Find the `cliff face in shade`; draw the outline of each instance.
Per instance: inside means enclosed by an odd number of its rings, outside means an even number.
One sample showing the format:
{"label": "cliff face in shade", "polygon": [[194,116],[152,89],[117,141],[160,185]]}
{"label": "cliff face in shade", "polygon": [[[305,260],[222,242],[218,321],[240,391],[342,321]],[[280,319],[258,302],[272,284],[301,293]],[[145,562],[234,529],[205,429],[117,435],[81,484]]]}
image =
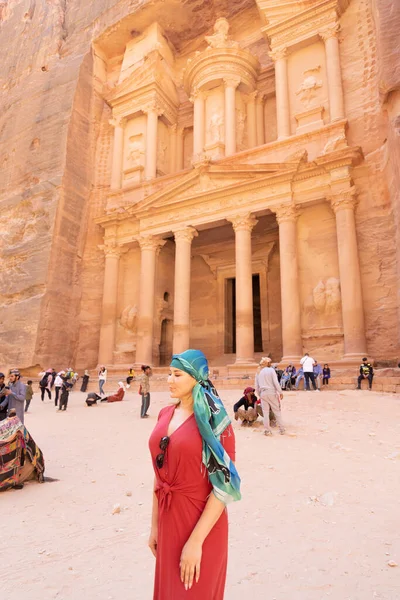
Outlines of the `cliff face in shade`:
{"label": "cliff face in shade", "polygon": [[[111,131],[107,123],[110,115],[102,97],[103,85],[93,53],[93,42],[127,21],[133,31],[136,13],[141,9],[140,18],[150,23],[155,17],[175,23],[171,36],[177,49],[184,45],[184,33],[189,25],[194,36],[202,35],[221,14],[232,15],[253,4],[247,0],[183,3],[179,12],[172,1],[157,4],[153,2],[98,0],[89,3],[76,0],[2,0],[0,4],[0,45],[2,49],[0,72],[0,367],[63,366],[92,367],[97,362],[103,279],[104,257],[98,246],[102,241],[102,230],[93,221],[103,213],[110,174]],[[400,280],[400,46],[400,4],[381,0],[353,0],[342,18],[341,50],[348,132],[351,143],[362,147],[365,160],[354,172],[360,198],[357,221],[369,353],[374,357],[394,359],[398,351]]]}

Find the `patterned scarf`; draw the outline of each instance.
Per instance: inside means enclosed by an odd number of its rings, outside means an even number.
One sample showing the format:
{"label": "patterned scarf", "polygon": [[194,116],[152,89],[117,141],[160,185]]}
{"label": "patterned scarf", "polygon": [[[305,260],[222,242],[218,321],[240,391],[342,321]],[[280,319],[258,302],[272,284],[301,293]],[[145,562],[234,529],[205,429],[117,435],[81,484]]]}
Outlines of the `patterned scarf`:
{"label": "patterned scarf", "polygon": [[203,441],[202,461],[205,466],[216,497],[225,504],[234,501],[240,500],[240,478],[232,461],[220,442],[220,436],[229,425],[230,420],[216,390],[208,378],[209,373],[207,360],[204,354],[198,350],[187,350],[181,354],[173,356],[171,366],[187,373],[193,377],[197,382],[192,392],[194,401],[194,413],[198,428]]}

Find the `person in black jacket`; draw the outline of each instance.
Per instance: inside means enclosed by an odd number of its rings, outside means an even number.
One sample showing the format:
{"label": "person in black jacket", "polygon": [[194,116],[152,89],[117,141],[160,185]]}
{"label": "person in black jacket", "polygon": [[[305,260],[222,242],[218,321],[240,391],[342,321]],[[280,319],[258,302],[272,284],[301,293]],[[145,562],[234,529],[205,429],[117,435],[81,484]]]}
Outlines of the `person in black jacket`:
{"label": "person in black jacket", "polygon": [[0,421],[4,420],[7,416],[8,406],[8,399],[4,392],[7,389],[5,385],[5,377],[4,373],[0,373]]}
{"label": "person in black jacket", "polygon": [[235,404],[233,408],[235,416],[235,420],[241,419],[243,425],[250,425],[257,420],[258,416],[257,409],[257,399],[254,388],[250,387],[246,387],[244,391],[241,399]]}
{"label": "person in black jacket", "polygon": [[362,359],[362,363],[360,366],[360,374],[358,378],[358,385],[357,389],[361,389],[361,383],[363,379],[368,379],[369,383],[369,389],[371,392],[372,386],[373,376],[374,376],[372,364],[368,362],[367,356]]}

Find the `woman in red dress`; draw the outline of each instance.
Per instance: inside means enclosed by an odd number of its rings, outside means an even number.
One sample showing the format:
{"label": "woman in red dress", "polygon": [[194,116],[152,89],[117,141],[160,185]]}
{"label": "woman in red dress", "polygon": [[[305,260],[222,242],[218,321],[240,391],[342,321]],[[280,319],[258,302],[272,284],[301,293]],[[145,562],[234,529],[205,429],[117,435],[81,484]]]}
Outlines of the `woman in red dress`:
{"label": "woman in red dress", "polygon": [[177,399],[177,404],[162,409],[149,442],[155,474],[152,521],[149,545],[156,559],[154,600],[223,600],[227,565],[228,525],[226,503],[240,499],[240,479],[233,463],[235,456],[235,441],[231,424],[222,403],[208,378],[208,364],[203,352],[195,350],[190,350],[174,356],[170,368],[169,385],[171,397]]}

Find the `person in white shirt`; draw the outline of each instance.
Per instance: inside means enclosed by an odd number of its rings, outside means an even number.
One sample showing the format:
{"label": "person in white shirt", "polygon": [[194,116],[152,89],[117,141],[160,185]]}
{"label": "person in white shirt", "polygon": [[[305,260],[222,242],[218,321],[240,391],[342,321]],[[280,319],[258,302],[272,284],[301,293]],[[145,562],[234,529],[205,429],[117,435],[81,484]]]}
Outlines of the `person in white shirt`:
{"label": "person in white shirt", "polygon": [[102,366],[99,371],[98,377],[99,381],[99,392],[100,396],[104,396],[105,395],[104,388],[104,384],[106,383],[107,379],[107,370],[105,366]]}
{"label": "person in white shirt", "polygon": [[60,393],[63,383],[65,379],[65,371],[60,371],[56,376],[54,386],[55,384],[55,407],[57,407]]}
{"label": "person in white shirt", "polygon": [[314,369],[314,365],[316,362],[314,358],[310,357],[307,352],[300,361],[303,368],[304,375],[305,381],[305,390],[310,391],[310,385],[309,383],[311,379],[314,391],[318,391],[315,380]]}
{"label": "person in white shirt", "polygon": [[263,411],[264,427],[264,435],[269,436],[273,435],[270,426],[270,420],[269,416],[270,408],[274,414],[281,434],[285,434],[285,429],[282,421],[281,412],[281,401],[283,397],[282,390],[279,384],[275,369],[271,368],[271,359],[268,357],[263,357],[260,362],[261,371],[256,374],[255,383],[256,394],[260,397]]}

